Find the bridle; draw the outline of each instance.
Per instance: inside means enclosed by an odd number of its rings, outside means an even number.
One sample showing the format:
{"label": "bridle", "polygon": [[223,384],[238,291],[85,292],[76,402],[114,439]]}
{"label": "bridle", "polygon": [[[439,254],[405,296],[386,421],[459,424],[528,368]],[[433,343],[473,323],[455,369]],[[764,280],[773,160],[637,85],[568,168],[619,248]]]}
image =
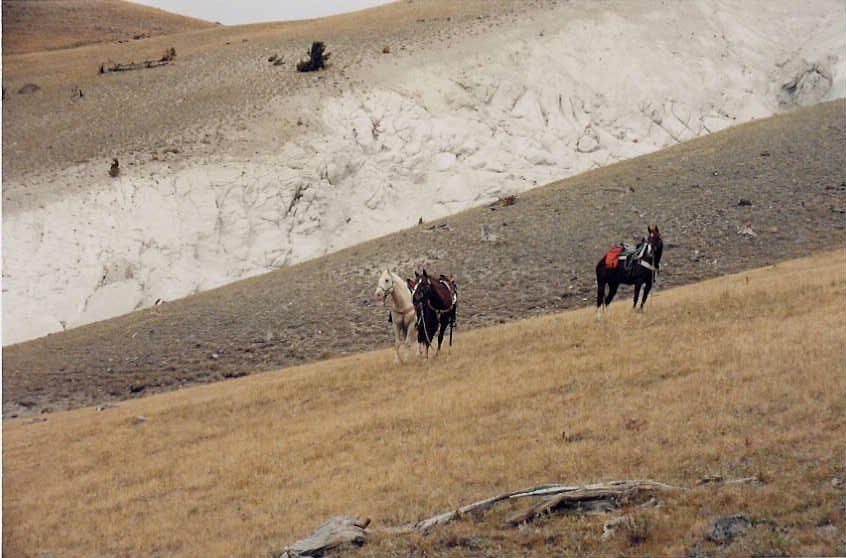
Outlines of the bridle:
{"label": "bridle", "polygon": [[[380,284],[376,290],[381,290],[383,294],[383,305],[385,305],[388,296],[393,294],[394,290],[395,292],[396,283],[393,277],[391,277],[389,273],[388,278],[390,280],[390,284],[387,288],[383,288]],[[415,307],[413,303],[413,295],[412,298],[411,307],[404,309],[397,309],[391,308],[391,311],[395,312],[402,315],[405,315],[412,311],[414,311]]]}

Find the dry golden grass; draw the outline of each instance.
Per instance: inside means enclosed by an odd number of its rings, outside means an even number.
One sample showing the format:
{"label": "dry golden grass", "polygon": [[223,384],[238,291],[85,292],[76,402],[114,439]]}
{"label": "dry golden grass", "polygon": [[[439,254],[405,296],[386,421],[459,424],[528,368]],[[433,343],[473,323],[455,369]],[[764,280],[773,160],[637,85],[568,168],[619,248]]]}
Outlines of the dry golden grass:
{"label": "dry golden grass", "polygon": [[4,0],[2,4],[3,20],[3,54],[16,54],[70,48],[96,43],[131,39],[137,35],[153,36],[214,27],[212,23],[121,0]]}
{"label": "dry golden grass", "polygon": [[[636,511],[631,536],[600,542],[604,517],[554,517],[519,530],[501,527],[501,509],[478,522],[460,521],[425,537],[380,535],[358,552],[364,555],[449,555],[517,553],[682,555],[697,544],[715,515],[741,512],[757,524],[721,554],[842,554],[843,488],[832,485],[832,477],[844,477],[846,355],[846,251],[838,251],[670,291],[658,292],[645,315],[633,315],[624,301],[612,306],[612,319],[597,325],[589,308],[460,334],[453,353],[429,365],[393,366],[386,350],[125,402],[99,413],[90,408],[47,416],[47,422],[4,421],[3,544],[5,555],[120,556],[265,556],[304,535],[333,514],[354,513],[370,516],[377,527],[411,521],[495,493],[545,482],[573,483],[647,477],[691,488],[702,475],[720,472],[727,477],[758,475],[766,481],[761,486],[699,487],[664,498],[660,508]],[[707,542],[699,549],[705,554],[715,549]]]}

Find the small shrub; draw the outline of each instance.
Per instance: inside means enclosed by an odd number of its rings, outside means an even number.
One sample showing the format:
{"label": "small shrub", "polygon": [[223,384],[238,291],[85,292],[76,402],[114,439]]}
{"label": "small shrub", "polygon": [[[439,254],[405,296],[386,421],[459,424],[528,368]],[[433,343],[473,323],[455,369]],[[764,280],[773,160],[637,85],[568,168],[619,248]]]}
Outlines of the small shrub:
{"label": "small shrub", "polygon": [[325,44],[319,40],[312,43],[311,50],[307,52],[309,59],[301,61],[297,64],[297,71],[304,72],[316,71],[325,68],[325,62],[330,58],[330,53],[325,52]]}

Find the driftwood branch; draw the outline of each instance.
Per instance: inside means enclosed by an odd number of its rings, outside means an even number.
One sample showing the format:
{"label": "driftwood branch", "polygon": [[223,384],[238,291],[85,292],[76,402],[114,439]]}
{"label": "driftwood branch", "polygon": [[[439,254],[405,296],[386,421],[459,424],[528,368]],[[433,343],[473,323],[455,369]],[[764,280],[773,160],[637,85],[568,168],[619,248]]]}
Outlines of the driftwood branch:
{"label": "driftwood branch", "polygon": [[165,51],[162,57],[158,60],[147,60],[140,62],[121,63],[115,62],[101,64],[99,71],[100,74],[115,72],[129,71],[148,68],[152,68],[167,65],[176,58],[176,50],[172,47]]}
{"label": "driftwood branch", "polygon": [[116,72],[128,71],[168,65],[170,61],[157,60],[159,61],[146,61],[140,62],[104,64],[100,66],[100,73],[102,74]]}
{"label": "driftwood branch", "polygon": [[657,491],[673,491],[676,487],[650,480],[628,480],[626,481],[615,481],[585,486],[544,497],[541,501],[524,510],[509,516],[506,520],[506,524],[511,526],[530,521],[539,515],[562,509],[585,513],[610,511],[645,494]]}
{"label": "driftwood branch", "polygon": [[580,511],[607,511],[624,500],[632,498],[639,494],[661,490],[674,490],[676,487],[650,480],[626,480],[582,486],[547,484],[499,495],[462,506],[454,510],[436,515],[412,524],[390,529],[394,532],[405,532],[416,531],[425,533],[434,528],[448,523],[470,513],[480,513],[503,501],[532,497],[542,497],[541,502],[524,511],[509,517],[506,524],[513,525],[533,519],[536,515],[559,508],[579,506]]}
{"label": "driftwood branch", "polygon": [[[512,515],[506,521],[506,525],[514,526],[531,520],[539,515],[559,510],[568,510],[580,513],[612,510],[643,496],[660,491],[672,491],[685,489],[647,479],[617,481],[581,486],[546,484],[502,494],[474,502],[446,512],[407,525],[381,528],[380,531],[388,533],[427,533],[434,528],[444,525],[471,513],[481,513],[504,501],[526,498],[542,499],[527,509]],[[346,544],[364,544],[370,520],[362,517],[348,516],[337,516],[324,523],[307,538],[299,541],[287,548],[281,556],[285,558],[299,558],[322,555],[325,551]]]}
{"label": "driftwood branch", "polygon": [[366,529],[370,522],[369,518],[350,516],[339,516],[331,519],[320,526],[308,537],[297,542],[285,549],[282,558],[300,558],[316,556],[320,556],[326,551],[345,544],[363,545],[366,540]]}

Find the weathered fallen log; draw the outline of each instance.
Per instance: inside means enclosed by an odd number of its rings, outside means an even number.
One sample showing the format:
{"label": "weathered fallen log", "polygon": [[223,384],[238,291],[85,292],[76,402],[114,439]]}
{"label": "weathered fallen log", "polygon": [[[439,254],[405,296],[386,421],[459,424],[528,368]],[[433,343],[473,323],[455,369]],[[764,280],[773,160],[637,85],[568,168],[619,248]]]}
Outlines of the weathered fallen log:
{"label": "weathered fallen log", "polygon": [[678,488],[651,480],[624,480],[578,487],[574,490],[563,491],[559,494],[544,497],[541,501],[524,510],[509,516],[506,520],[506,524],[513,526],[530,521],[539,515],[562,509],[585,513],[605,512],[610,511],[645,494],[657,491],[672,491]]}
{"label": "weathered fallen log", "polygon": [[470,513],[482,513],[496,504],[504,500],[534,496],[540,496],[557,493],[564,490],[573,490],[579,487],[550,484],[546,484],[502,494],[459,507],[455,510],[442,513],[409,525],[393,528],[393,532],[406,532],[417,531],[425,533],[435,527],[443,525]]}
{"label": "weathered fallen log", "polygon": [[534,506],[509,518],[507,523],[513,525],[526,521],[545,511],[550,511],[560,506],[577,503],[581,506],[581,511],[607,511],[611,508],[602,504],[606,503],[612,505],[637,494],[660,490],[675,490],[673,486],[649,480],[626,480],[582,486],[547,484],[499,495],[459,507],[455,510],[439,514],[412,524],[389,529],[393,532],[402,532],[417,531],[425,533],[436,527],[450,522],[470,513],[480,513],[503,501],[531,497],[542,497],[542,501]]}
{"label": "weathered fallen log", "polygon": [[363,545],[366,540],[366,529],[370,522],[369,518],[350,516],[337,516],[324,523],[319,527],[308,537],[297,542],[284,550],[282,558],[302,558],[316,556],[320,556],[326,551],[345,544]]}
{"label": "weathered fallen log", "polygon": [[167,65],[171,62],[168,60],[161,60],[151,61],[147,61],[139,62],[121,63],[101,64],[99,71],[100,74],[115,72],[130,71]]}
{"label": "weathered fallen log", "polygon": [[[542,498],[541,502],[508,518],[505,524],[514,526],[531,520],[541,514],[567,508],[577,512],[608,511],[643,495],[657,491],[673,491],[681,488],[646,479],[615,481],[584,486],[575,486],[555,484],[546,484],[502,494],[474,502],[446,512],[406,525],[381,528],[381,532],[396,534],[419,532],[425,534],[433,529],[472,513],[481,513],[504,501],[531,497]],[[296,558],[321,555],[325,551],[346,543],[365,544],[370,519],[351,516],[338,516],[324,523],[307,538],[297,542],[285,549],[282,558]]]}
{"label": "weathered fallen log", "polygon": [[168,64],[175,59],[176,53],[175,48],[171,47],[164,52],[162,57],[158,60],[147,60],[140,62],[121,63],[115,62],[101,64],[99,70],[100,74],[115,72],[128,71],[163,66]]}

